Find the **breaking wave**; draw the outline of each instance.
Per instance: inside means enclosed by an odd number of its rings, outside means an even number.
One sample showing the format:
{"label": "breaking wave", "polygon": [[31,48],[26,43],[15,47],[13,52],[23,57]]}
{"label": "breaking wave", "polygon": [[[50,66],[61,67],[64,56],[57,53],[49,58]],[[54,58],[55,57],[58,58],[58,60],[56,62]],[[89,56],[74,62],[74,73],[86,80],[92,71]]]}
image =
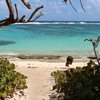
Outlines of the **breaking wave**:
{"label": "breaking wave", "polygon": [[73,22],[75,21],[71,22],[67,21],[69,22],[54,22],[50,21],[52,22],[34,22],[22,23],[16,23],[19,24],[34,24],[38,25],[45,24],[43,25],[48,24],[57,24],[55,25],[60,24],[100,24],[100,22]]}

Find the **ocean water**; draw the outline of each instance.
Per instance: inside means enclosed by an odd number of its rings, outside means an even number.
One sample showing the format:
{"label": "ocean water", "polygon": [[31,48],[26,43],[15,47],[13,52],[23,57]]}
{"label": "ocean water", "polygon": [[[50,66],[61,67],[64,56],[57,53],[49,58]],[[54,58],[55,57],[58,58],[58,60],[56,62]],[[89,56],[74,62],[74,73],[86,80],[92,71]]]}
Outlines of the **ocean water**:
{"label": "ocean water", "polygon": [[[79,55],[83,53],[83,54],[92,52],[92,44],[89,42],[84,42],[84,39],[94,38],[95,40],[99,35],[100,37],[100,22],[32,22],[34,23],[20,24],[16,24],[12,25],[2,28],[0,28],[0,54],[28,54],[35,55],[33,54],[40,55],[66,55],[75,54]],[[98,51],[100,50],[100,46],[98,46]]]}

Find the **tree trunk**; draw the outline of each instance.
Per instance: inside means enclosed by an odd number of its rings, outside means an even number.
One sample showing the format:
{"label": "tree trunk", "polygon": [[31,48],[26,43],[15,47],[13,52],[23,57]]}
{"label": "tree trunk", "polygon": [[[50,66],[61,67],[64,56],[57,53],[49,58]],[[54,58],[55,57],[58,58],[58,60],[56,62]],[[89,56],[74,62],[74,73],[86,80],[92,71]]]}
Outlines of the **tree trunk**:
{"label": "tree trunk", "polygon": [[93,47],[94,52],[98,65],[100,66],[99,58],[96,51],[95,47]]}
{"label": "tree trunk", "polygon": [[9,19],[13,20],[14,18],[14,8],[13,8],[11,0],[6,0],[6,2],[9,12]]}

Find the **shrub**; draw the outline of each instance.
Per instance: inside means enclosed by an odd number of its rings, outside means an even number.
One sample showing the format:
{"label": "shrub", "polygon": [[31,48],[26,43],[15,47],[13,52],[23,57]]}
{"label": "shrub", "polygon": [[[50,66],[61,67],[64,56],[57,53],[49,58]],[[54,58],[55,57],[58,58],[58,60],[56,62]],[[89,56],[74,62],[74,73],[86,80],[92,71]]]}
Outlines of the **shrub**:
{"label": "shrub", "polygon": [[17,90],[23,89],[27,88],[26,83],[26,76],[25,76],[20,73],[15,71],[15,65],[10,63],[7,59],[0,58],[0,100],[5,100],[5,98],[9,97],[13,97],[13,95],[16,91]]}
{"label": "shrub", "polygon": [[66,66],[68,66],[73,63],[73,59],[74,60],[72,56],[68,56],[66,60]]}
{"label": "shrub", "polygon": [[56,84],[54,85],[53,89],[56,89],[58,93],[64,93],[65,97],[64,97],[65,99],[63,100],[98,100],[96,99],[100,100],[100,68],[98,68],[98,66],[92,61],[91,61],[86,65],[88,66],[83,66],[82,68],[78,67],[75,69],[71,68],[71,69],[65,71],[61,71],[53,72],[51,75],[54,77],[55,81]]}

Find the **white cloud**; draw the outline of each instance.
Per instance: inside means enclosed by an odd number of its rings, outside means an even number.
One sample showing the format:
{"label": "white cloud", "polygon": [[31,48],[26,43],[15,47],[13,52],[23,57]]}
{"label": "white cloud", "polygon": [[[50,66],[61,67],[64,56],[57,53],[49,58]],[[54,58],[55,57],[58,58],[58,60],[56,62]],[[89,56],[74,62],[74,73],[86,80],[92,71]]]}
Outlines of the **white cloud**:
{"label": "white cloud", "polygon": [[0,0],[0,12],[5,11],[3,10],[7,10],[7,8],[5,0]]}
{"label": "white cloud", "polygon": [[97,10],[100,10],[100,0],[90,0],[90,3],[92,6],[93,7]]}
{"label": "white cloud", "polygon": [[4,0],[0,0],[0,8],[5,7],[6,4]]}
{"label": "white cloud", "polygon": [[61,14],[62,13],[60,8],[58,4],[56,3],[55,3],[52,8],[53,8],[53,9],[57,14]]}
{"label": "white cloud", "polygon": [[[86,12],[90,14],[91,13],[93,13],[97,11],[100,11],[100,0],[86,0],[86,2],[84,2],[84,6],[83,4],[85,11],[86,9]],[[79,13],[82,13],[83,11],[80,7],[78,10]]]}

